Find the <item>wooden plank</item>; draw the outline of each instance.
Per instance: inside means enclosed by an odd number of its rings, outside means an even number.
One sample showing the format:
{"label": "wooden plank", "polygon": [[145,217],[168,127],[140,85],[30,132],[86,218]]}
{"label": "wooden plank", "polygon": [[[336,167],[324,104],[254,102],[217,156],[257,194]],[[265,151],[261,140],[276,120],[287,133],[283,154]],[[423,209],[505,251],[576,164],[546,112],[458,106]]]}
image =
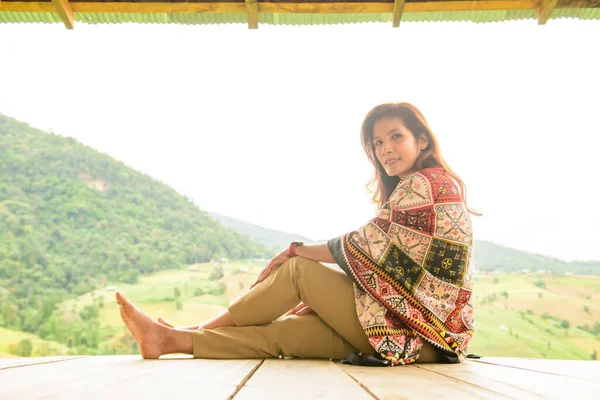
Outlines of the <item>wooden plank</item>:
{"label": "wooden plank", "polygon": [[[246,12],[246,3],[223,3],[219,2],[199,3],[139,2],[84,2],[71,2],[72,12],[105,13],[241,13]],[[287,3],[267,2],[269,3],[258,3],[258,12],[271,13],[380,13],[393,12],[393,3]],[[531,10],[539,8],[539,0],[488,0],[486,1],[429,1],[410,3],[405,3],[404,12],[434,12],[457,11],[496,10]],[[17,12],[56,12],[56,7],[50,2],[32,1],[0,2],[0,11]],[[600,0],[563,0],[555,8],[564,9],[596,8],[600,6]]]}
{"label": "wooden plank", "polygon": [[55,6],[56,10],[64,24],[67,29],[73,29],[74,25],[74,15],[68,0],[52,0],[52,2]]}
{"label": "wooden plank", "polygon": [[570,398],[576,393],[578,399],[591,399],[596,397],[591,394],[600,392],[600,384],[592,381],[586,381],[563,376],[551,375],[539,372],[496,365],[468,361],[461,364],[421,364],[416,367],[492,390],[505,396],[522,399],[561,399]]}
{"label": "wooden plank", "polygon": [[477,362],[505,366],[514,368],[530,370],[545,373],[566,376],[580,379],[595,380],[599,379],[600,375],[600,361],[570,360],[549,360],[537,359],[515,358],[489,357],[485,357],[479,360],[473,360],[473,362]]}
{"label": "wooden plank", "polygon": [[245,379],[263,360],[206,360],[187,358],[143,360],[138,356],[94,356],[68,362],[28,366],[0,371],[0,398],[15,399],[35,399],[39,398],[64,399],[151,398],[175,398],[184,395],[197,394],[200,398],[213,399],[230,399]]}
{"label": "wooden plank", "polygon": [[418,400],[440,398],[496,399],[506,397],[496,392],[467,382],[452,378],[419,368],[413,365],[400,367],[386,368],[360,367],[338,363],[338,366],[378,398],[382,399],[397,398]]}
{"label": "wooden plank", "polygon": [[251,29],[258,29],[258,9],[257,0],[245,0],[248,23],[248,28]]}
{"label": "wooden plank", "polygon": [[392,14],[392,26],[396,28],[398,28],[400,25],[405,4],[405,0],[395,0]]}
{"label": "wooden plank", "polygon": [[4,369],[20,367],[32,365],[51,363],[66,361],[82,358],[85,356],[73,356],[69,357],[59,356],[51,356],[47,357],[13,358],[0,358],[0,370]]}
{"label": "wooden plank", "polygon": [[301,400],[309,399],[372,400],[372,396],[331,361],[327,360],[285,359],[267,359],[263,364],[235,396],[234,400],[279,399],[292,400],[296,399]]}
{"label": "wooden plank", "polygon": [[556,7],[558,0],[538,0],[540,1],[539,5],[536,9],[536,13],[538,25],[545,25],[552,13]]}
{"label": "wooden plank", "polygon": [[[244,3],[182,3],[156,2],[97,2],[93,3],[83,2],[72,2],[71,7],[74,12],[105,13],[229,13],[233,12],[242,13],[246,11],[246,7]],[[49,2],[6,2],[0,3],[0,11],[31,12],[55,12],[56,10],[53,4]]]}
{"label": "wooden plank", "polygon": [[[116,13],[221,13],[246,12],[246,3],[180,3],[158,2],[72,2],[71,7],[74,12],[101,13],[105,12]],[[322,14],[331,13],[393,13],[394,3],[288,3],[258,3],[258,12],[271,13],[318,13]],[[438,1],[407,3],[404,8],[404,12],[433,12],[483,10],[528,10],[538,8],[538,0],[490,0],[486,1]],[[0,11],[27,12],[55,12],[55,8],[51,3],[34,1],[22,2],[0,2]],[[564,0],[558,8],[592,8],[597,7],[600,0]]]}

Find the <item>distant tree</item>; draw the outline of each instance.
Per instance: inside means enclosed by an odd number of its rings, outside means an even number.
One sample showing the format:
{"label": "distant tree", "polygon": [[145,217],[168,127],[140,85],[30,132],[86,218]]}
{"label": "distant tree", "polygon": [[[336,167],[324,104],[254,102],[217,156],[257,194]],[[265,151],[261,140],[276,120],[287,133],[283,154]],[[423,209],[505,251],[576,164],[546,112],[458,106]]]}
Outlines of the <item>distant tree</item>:
{"label": "distant tree", "polygon": [[218,265],[214,268],[209,276],[209,279],[212,280],[218,280],[224,277],[224,272],[222,267]]}
{"label": "distant tree", "polygon": [[23,339],[17,344],[15,344],[9,345],[9,350],[11,353],[16,355],[20,357],[30,357],[32,353],[33,346],[31,341],[28,339]]}
{"label": "distant tree", "polygon": [[29,332],[36,332],[39,328],[42,323],[42,313],[38,310],[34,308],[28,308],[22,315],[22,330]]}
{"label": "distant tree", "polygon": [[139,271],[137,269],[131,268],[130,267],[124,274],[122,278],[122,281],[129,284],[134,284],[138,282],[139,275]]}
{"label": "distant tree", "polygon": [[226,284],[223,282],[219,282],[217,288],[215,295],[224,295],[226,291]]}
{"label": "distant tree", "polygon": [[79,315],[82,320],[87,321],[98,317],[99,313],[99,308],[97,305],[93,304],[91,305],[89,304],[84,306]]}
{"label": "distant tree", "polygon": [[509,295],[507,291],[505,289],[501,294],[504,298],[505,296],[505,299],[508,299]]}
{"label": "distant tree", "polygon": [[569,321],[567,320],[562,320],[561,323],[561,327],[565,329],[569,329],[570,325]]}
{"label": "distant tree", "polygon": [[543,293],[541,292],[538,293],[538,298],[541,299],[543,295]]}
{"label": "distant tree", "polygon": [[495,284],[497,284],[499,281],[498,277],[494,277],[493,282]]}
{"label": "distant tree", "polygon": [[591,355],[591,360],[597,360],[598,358],[597,350],[594,350]]}
{"label": "distant tree", "polygon": [[546,289],[546,282],[541,279],[540,279],[535,282],[534,283],[535,286],[544,289]]}
{"label": "distant tree", "polygon": [[586,304],[584,307],[584,311],[589,314],[590,312],[589,308]]}
{"label": "distant tree", "polygon": [[176,311],[177,309],[179,311],[183,309],[183,303],[181,297],[181,290],[177,287],[175,287],[174,290],[174,299],[176,307]]}

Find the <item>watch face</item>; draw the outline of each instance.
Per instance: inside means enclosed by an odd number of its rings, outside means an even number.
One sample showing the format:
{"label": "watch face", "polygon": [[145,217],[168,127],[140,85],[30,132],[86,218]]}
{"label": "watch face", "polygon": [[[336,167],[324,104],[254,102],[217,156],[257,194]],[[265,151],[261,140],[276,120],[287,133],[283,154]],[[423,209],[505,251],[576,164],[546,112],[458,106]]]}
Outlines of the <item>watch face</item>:
{"label": "watch face", "polygon": [[292,244],[294,244],[296,246],[303,246],[304,244],[304,242],[292,242]]}

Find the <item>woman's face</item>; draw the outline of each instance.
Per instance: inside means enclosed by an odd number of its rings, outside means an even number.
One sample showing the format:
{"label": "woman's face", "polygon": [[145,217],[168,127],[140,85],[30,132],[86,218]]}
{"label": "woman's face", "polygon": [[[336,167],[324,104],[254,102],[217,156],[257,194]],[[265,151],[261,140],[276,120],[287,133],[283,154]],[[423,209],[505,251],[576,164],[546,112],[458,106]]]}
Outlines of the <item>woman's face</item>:
{"label": "woman's face", "polygon": [[426,136],[421,134],[417,139],[406,126],[400,118],[383,118],[375,123],[373,129],[373,144],[377,158],[389,176],[397,176],[401,178],[415,171],[414,170],[415,162],[421,151],[427,147],[428,143]]}

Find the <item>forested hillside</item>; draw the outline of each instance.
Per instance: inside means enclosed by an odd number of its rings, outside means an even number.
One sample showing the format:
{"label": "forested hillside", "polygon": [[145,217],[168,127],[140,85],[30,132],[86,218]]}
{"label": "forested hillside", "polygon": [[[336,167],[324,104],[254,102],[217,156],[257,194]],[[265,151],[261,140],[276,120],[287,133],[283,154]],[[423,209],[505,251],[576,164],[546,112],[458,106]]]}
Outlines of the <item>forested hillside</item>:
{"label": "forested hillside", "polygon": [[519,271],[528,270],[532,272],[541,270],[559,274],[569,273],[578,274],[596,275],[600,274],[600,261],[575,261],[569,262],[543,255],[528,252],[506,247],[486,241],[479,241],[475,240],[475,259],[478,270],[497,271]]}
{"label": "forested hillside", "polygon": [[302,241],[306,243],[310,243],[314,241],[303,236],[291,233],[284,232],[266,228],[260,226],[235,219],[227,216],[212,212],[208,212],[209,215],[225,226],[246,236],[259,243],[261,243],[277,251],[287,248],[292,241]]}
{"label": "forested hillside", "polygon": [[228,257],[233,259],[271,256],[271,250],[223,226],[198,208],[189,200],[165,185],[109,157],[79,143],[73,139],[43,132],[0,114],[0,327],[36,332],[49,319],[57,304],[68,298],[88,292],[109,282],[136,282],[139,275],[205,261],[218,257]]}

